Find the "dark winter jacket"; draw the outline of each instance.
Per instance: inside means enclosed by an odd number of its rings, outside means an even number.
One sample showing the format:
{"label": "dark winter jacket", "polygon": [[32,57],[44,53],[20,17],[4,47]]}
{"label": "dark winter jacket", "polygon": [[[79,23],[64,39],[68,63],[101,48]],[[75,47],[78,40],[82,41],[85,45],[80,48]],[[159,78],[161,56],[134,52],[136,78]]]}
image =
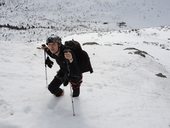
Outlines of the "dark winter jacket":
{"label": "dark winter jacket", "polygon": [[73,62],[71,63],[67,62],[69,61],[65,59],[64,54],[65,46],[61,44],[60,48],[60,52],[58,56],[54,54],[51,53],[50,50],[48,50],[46,51],[49,56],[54,59],[55,59],[60,68],[58,72],[57,71],[57,76],[62,78],[65,77],[70,81],[70,80],[73,81],[78,81],[82,78],[82,74],[78,65],[77,59],[74,54],[73,51],[71,52],[73,57]]}

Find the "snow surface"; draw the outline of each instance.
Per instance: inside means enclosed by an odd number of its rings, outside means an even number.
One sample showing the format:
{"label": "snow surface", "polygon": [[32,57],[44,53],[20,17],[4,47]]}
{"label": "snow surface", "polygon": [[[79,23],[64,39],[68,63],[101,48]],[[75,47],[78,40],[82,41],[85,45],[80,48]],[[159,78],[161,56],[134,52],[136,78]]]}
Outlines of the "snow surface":
{"label": "snow surface", "polygon": [[[86,0],[35,0],[0,0],[0,25],[8,24],[19,27],[24,26],[28,30],[16,30],[2,27],[0,30],[0,121],[0,128],[54,128],[58,127],[63,128],[144,128],[170,128],[170,29],[169,25],[170,19],[170,0],[152,0],[148,1],[144,0]],[[57,98],[50,94],[47,88],[45,77],[44,56],[43,51],[36,48],[46,41],[46,37],[54,33],[62,36],[63,42],[67,40],[74,39],[80,42],[84,50],[88,51],[94,71],[94,74],[86,73],[83,76],[83,82],[80,97],[74,98],[75,116],[73,116],[69,85],[66,87],[62,86],[65,92],[63,97]],[[59,66],[55,64],[52,69],[47,68],[48,79],[48,83],[52,80]],[[119,28],[116,23],[125,21],[128,27]],[[98,45],[82,45],[86,43],[98,43]],[[155,74],[164,74],[165,77],[159,77]],[[140,51],[142,54],[135,54]],[[33,26],[36,28],[28,28]]]}
{"label": "snow surface", "polygon": [[[86,73],[84,75],[84,81],[81,87],[81,94],[79,98],[74,98],[74,103],[76,116],[72,116],[72,108],[69,84],[67,87],[61,86],[65,91],[64,97],[56,98],[49,93],[45,83],[44,52],[41,50],[35,48],[42,43],[35,43],[9,42],[5,41],[0,43],[1,50],[0,51],[0,79],[1,83],[0,90],[0,128],[35,128],[39,127],[44,128],[53,128],[57,127],[68,128],[66,127],[75,128],[106,128],[110,127],[123,128],[170,128],[170,60],[170,42],[169,40],[170,28],[166,27],[162,28],[158,28],[151,28],[138,30],[139,36],[136,32],[122,31],[115,31],[107,33],[93,33],[68,36],[62,39],[65,40],[74,39],[79,41],[83,44],[85,42],[95,42],[100,45],[85,45],[81,46],[89,53],[94,70],[94,74]],[[52,79],[59,67],[55,64],[53,69],[48,69],[48,82]],[[125,50],[125,48],[135,48],[147,52],[146,57],[143,57],[137,54],[134,54],[134,50]],[[154,75],[160,73],[164,74],[168,78],[162,78]]]}

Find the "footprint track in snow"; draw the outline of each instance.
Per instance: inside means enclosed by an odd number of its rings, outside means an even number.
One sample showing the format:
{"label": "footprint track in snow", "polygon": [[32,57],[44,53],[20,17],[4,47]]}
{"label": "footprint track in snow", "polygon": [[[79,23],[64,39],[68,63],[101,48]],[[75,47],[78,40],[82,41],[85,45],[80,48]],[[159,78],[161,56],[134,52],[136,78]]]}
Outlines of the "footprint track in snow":
{"label": "footprint track in snow", "polygon": [[13,115],[14,113],[11,106],[5,101],[2,99],[0,99],[0,118],[5,118]]}

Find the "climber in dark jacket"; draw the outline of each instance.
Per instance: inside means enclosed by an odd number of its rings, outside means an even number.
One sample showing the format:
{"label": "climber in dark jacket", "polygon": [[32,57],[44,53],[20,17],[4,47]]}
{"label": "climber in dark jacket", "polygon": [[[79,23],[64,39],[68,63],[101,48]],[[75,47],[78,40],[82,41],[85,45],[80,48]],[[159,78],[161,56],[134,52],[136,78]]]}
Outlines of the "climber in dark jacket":
{"label": "climber in dark jacket", "polygon": [[[43,45],[42,47],[51,58],[55,59],[60,68],[56,75],[49,85],[48,86],[49,91],[57,97],[59,97],[63,95],[64,93],[63,89],[60,88],[60,87],[63,83],[65,87],[70,81],[73,92],[72,95],[74,97],[78,97],[80,93],[80,86],[82,82],[82,73],[77,63],[76,57],[71,49],[67,49],[61,42],[61,38],[58,36],[53,36],[48,38],[47,37],[46,46]],[[51,63],[50,65],[50,60],[47,56],[46,63],[49,67],[52,67]]]}

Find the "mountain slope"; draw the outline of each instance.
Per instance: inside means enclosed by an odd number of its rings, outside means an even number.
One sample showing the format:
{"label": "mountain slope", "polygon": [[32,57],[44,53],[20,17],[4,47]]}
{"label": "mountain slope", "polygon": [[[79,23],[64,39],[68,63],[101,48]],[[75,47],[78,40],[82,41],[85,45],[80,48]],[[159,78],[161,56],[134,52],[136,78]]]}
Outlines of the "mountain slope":
{"label": "mountain slope", "polygon": [[135,0],[114,0],[116,1],[108,0],[90,0],[92,1],[74,0],[71,1],[67,0],[57,0],[59,1],[51,0],[30,0],[1,0],[0,17],[1,25],[8,25],[22,27],[28,30],[15,31],[6,29],[1,29],[0,35],[2,36],[2,40],[10,40],[14,36],[22,36],[19,38],[26,38],[25,41],[41,40],[45,37],[50,33],[58,33],[61,35],[66,35],[75,33],[88,32],[111,31],[115,29],[120,29],[118,23],[125,22],[125,28],[138,28],[160,26],[169,25],[169,21],[170,17],[168,14],[170,13],[169,0],[153,0],[149,1],[143,0],[139,1]]}
{"label": "mountain slope", "polygon": [[[122,31],[118,31],[106,33],[95,33],[75,35],[65,37],[63,40],[75,39],[81,42],[82,44],[90,41],[98,43],[100,45],[83,45],[83,47],[89,54],[94,70],[94,74],[84,73],[84,81],[81,87],[81,94],[79,98],[74,98],[75,111],[76,115],[74,118],[72,114],[72,110],[69,86],[65,87],[61,86],[65,91],[65,95],[60,98],[56,98],[51,95],[48,90],[45,83],[44,56],[44,52],[35,48],[41,44],[16,42],[14,43],[6,41],[0,44],[1,49],[0,52],[0,67],[1,65],[0,76],[1,83],[0,90],[0,127],[7,128],[35,128],[39,127],[44,128],[53,128],[57,127],[68,128],[76,128],[80,127],[85,128],[100,128],[107,127],[126,128],[128,125],[128,128],[169,128],[170,124],[169,118],[170,118],[170,63],[168,60],[170,57],[169,50],[170,46],[169,39],[170,28],[150,28],[148,29],[142,29],[137,32]],[[59,67],[55,64],[53,68],[48,70],[48,82],[50,82]],[[136,53],[136,50],[141,50],[145,57]],[[157,77],[160,72],[167,77]]]}

